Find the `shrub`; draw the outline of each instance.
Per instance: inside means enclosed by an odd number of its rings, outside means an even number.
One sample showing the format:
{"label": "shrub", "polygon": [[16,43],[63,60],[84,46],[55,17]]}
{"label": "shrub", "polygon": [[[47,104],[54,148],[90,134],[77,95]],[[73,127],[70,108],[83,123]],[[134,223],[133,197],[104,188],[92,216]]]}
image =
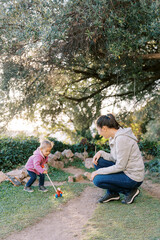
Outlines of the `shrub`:
{"label": "shrub", "polygon": [[0,138],[0,170],[2,170],[4,171],[12,169],[21,164],[21,165],[26,163],[27,159],[32,155],[35,150],[39,145],[38,139],[33,137],[21,138],[18,137],[14,138],[8,137],[4,137],[6,138]]}
{"label": "shrub", "polygon": [[155,172],[160,174],[160,158],[156,158],[150,161],[145,163],[145,168],[149,170],[149,172],[154,173],[155,173]]}
{"label": "shrub", "polygon": [[139,145],[140,149],[143,153],[145,155],[160,156],[160,142],[158,142],[152,141],[152,142],[147,140],[143,140],[139,142]]}
{"label": "shrub", "polygon": [[[13,138],[9,137],[0,137],[0,170],[5,171],[15,168],[19,165],[23,165],[27,162],[28,158],[32,155],[39,145],[39,139],[35,137],[17,137]],[[110,151],[108,141],[103,143],[104,144],[99,144],[91,142],[85,140],[80,143],[71,145],[69,144],[65,144],[53,138],[48,138],[52,141],[54,141],[54,146],[51,152],[53,153],[57,151],[61,152],[66,149],[71,149],[73,153],[78,152],[83,152],[85,148],[89,155],[89,157],[93,157],[95,153],[95,146],[96,148],[96,152],[100,150],[105,150],[103,151],[109,152]],[[150,154],[154,156],[156,156],[160,155],[160,144],[156,142],[143,141],[139,143],[140,148],[143,153]]]}

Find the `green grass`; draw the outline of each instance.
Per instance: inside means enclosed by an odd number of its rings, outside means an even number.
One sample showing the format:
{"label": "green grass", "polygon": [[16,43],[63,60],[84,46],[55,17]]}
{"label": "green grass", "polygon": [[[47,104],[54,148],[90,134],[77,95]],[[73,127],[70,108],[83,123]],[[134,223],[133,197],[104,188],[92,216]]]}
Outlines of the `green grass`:
{"label": "green grass", "polygon": [[155,172],[151,173],[149,171],[149,173],[145,175],[145,179],[147,180],[151,180],[153,182],[151,183],[156,183],[160,184],[160,173]]}
{"label": "green grass", "polygon": [[159,183],[160,185],[160,157],[158,156],[156,157],[152,160],[149,160],[151,161],[145,163],[145,167],[147,171],[148,169],[149,173],[147,174],[146,174],[145,178],[150,180],[154,183]]}
{"label": "green grass", "polygon": [[69,163],[65,164],[65,168],[70,166],[74,166],[81,169],[85,170],[87,172],[93,172],[94,170],[94,168],[89,169],[85,167],[85,166],[82,160],[78,158],[74,158],[74,161],[72,162],[67,162]]}
{"label": "green grass", "polygon": [[[73,175],[71,173],[67,173],[60,169],[56,169],[50,166],[49,165],[48,173],[50,177],[52,180],[52,181],[56,181],[60,182],[64,181],[68,181],[68,176],[69,176]],[[45,179],[48,180],[47,177],[47,175]]]}
{"label": "green grass", "polygon": [[129,205],[123,205],[120,201],[116,201],[104,204],[98,205],[93,217],[86,226],[84,231],[83,240],[125,240],[123,239],[130,240],[160,240],[160,201],[148,195],[143,191],[133,204]]}
{"label": "green grass", "polygon": [[32,193],[30,193],[23,191],[23,186],[18,187],[14,187],[11,183],[7,182],[3,182],[0,186],[0,215],[1,213],[0,222],[0,237],[3,238],[7,235],[15,231],[20,231],[25,227],[30,225],[34,223],[40,219],[48,213],[57,209],[61,204],[66,202],[78,195],[83,191],[87,184],[72,183],[68,184],[64,184],[61,188],[63,192],[63,198],[59,198],[57,199],[53,197],[54,191],[52,187],[48,187],[49,191],[45,193],[39,192],[37,187],[32,187],[35,191]]}

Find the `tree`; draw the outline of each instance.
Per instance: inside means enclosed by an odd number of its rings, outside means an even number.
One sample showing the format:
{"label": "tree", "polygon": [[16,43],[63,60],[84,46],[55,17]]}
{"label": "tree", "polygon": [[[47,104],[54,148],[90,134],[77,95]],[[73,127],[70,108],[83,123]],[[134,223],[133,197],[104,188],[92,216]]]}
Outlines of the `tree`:
{"label": "tree", "polygon": [[148,0],[111,0],[107,1],[103,0],[70,0],[66,1],[46,0],[21,0],[17,1],[1,1],[2,17],[2,23],[0,27],[1,35],[1,49],[3,73],[1,85],[1,88],[6,95],[7,92],[7,106],[12,116],[19,112],[26,111],[31,117],[34,113],[35,109],[39,109],[43,115],[46,109],[50,106],[48,110],[52,119],[63,111],[65,107],[69,106],[73,103],[79,108],[82,102],[92,102],[96,96],[100,96],[100,102],[107,98],[116,96],[117,100],[124,99],[132,99],[134,95],[139,100],[153,94],[157,91],[160,75],[159,32],[159,2]]}
{"label": "tree", "polygon": [[126,111],[118,115],[121,120],[123,126],[131,126],[136,136],[140,139],[142,138],[147,139],[152,141],[156,141],[159,140],[160,134],[159,122],[160,108],[160,99],[158,95],[154,97],[147,101],[147,103],[138,110],[129,113]]}

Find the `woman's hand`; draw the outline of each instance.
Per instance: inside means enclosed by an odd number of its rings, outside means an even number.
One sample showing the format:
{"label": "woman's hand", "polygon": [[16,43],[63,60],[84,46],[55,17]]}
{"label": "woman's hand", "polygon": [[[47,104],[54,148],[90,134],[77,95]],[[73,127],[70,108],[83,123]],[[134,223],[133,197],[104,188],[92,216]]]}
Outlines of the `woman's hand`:
{"label": "woman's hand", "polygon": [[47,174],[47,170],[44,170],[43,174]]}
{"label": "woman's hand", "polygon": [[92,182],[94,178],[97,174],[97,171],[93,171],[95,172],[92,172],[91,178]]}
{"label": "woman's hand", "polygon": [[97,152],[93,158],[93,164],[97,165],[98,163],[99,158],[101,157],[101,153],[99,152]]}

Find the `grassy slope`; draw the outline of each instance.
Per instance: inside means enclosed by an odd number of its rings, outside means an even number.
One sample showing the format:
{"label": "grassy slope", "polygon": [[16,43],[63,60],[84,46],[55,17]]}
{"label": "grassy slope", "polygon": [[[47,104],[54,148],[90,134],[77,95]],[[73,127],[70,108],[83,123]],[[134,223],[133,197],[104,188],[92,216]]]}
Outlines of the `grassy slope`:
{"label": "grassy slope", "polygon": [[74,197],[79,195],[83,191],[87,184],[72,183],[63,185],[61,188],[63,192],[63,198],[56,199],[53,197],[54,191],[52,187],[48,187],[49,191],[46,193],[39,192],[37,187],[34,188],[35,191],[32,193],[28,193],[23,190],[23,186],[18,187],[14,187],[11,183],[7,182],[3,182],[0,186],[0,215],[1,213],[0,222],[0,237],[2,238],[14,231],[18,231],[27,226],[35,222],[40,219],[48,213],[58,208],[60,204],[66,202]]}
{"label": "grassy slope", "polygon": [[98,205],[93,217],[89,222],[86,227],[84,232],[84,236],[83,240],[125,240],[123,239],[130,240],[160,240],[160,201],[157,199],[155,199],[148,195],[143,191],[133,204],[129,205],[124,205],[119,201],[112,202]]}

